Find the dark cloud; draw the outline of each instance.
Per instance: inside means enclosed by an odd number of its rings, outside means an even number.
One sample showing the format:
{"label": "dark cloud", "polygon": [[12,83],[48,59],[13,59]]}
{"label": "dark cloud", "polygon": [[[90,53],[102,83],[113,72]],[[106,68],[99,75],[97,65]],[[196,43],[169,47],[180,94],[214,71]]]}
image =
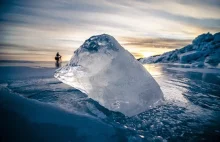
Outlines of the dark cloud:
{"label": "dark cloud", "polygon": [[200,5],[207,6],[208,5],[213,6],[220,7],[220,1],[218,0],[177,0],[178,3],[190,5],[197,6],[202,6]]}
{"label": "dark cloud", "polygon": [[191,40],[182,40],[174,39],[158,38],[142,38],[126,37],[121,37],[120,39],[126,42],[126,43],[122,44],[126,46],[127,45],[136,47],[134,46],[136,46],[144,48],[150,48],[148,47],[153,48],[151,47],[158,48],[169,48],[174,49],[183,47],[191,43]]}
{"label": "dark cloud", "polygon": [[[60,48],[61,47],[47,47],[31,46],[23,45],[13,44],[5,43],[1,43],[0,46],[0,53],[4,54],[5,53],[12,53],[12,52],[16,53],[18,51],[22,52],[23,51],[24,51],[29,54],[53,54],[57,51],[61,52],[66,53],[72,52],[73,54],[73,49],[69,49],[64,47]],[[22,53],[17,53],[20,54]]]}
{"label": "dark cloud", "polygon": [[[202,29],[206,29],[206,30],[208,29],[218,31],[220,31],[220,19],[215,19],[209,18],[211,19],[206,18],[202,18],[204,19],[198,17],[198,18],[191,17],[187,16],[183,16],[169,13],[161,10],[150,10],[153,14],[164,19],[167,19],[181,23],[188,24],[192,26],[201,28]],[[145,9],[144,11],[146,11]]]}

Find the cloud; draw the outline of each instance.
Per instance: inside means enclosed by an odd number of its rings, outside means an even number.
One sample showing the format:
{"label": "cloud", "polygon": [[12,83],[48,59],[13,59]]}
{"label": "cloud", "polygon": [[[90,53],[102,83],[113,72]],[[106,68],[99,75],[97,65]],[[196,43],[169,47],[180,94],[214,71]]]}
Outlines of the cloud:
{"label": "cloud", "polygon": [[129,0],[125,1],[121,0],[113,0],[110,2],[115,3],[122,5],[126,5],[128,7],[132,7],[136,9],[154,10],[158,10],[166,12],[177,15],[189,17],[198,18],[204,18],[219,19],[220,17],[220,15],[218,14],[220,11],[219,5],[220,7],[220,5],[218,0],[204,1],[206,0],[197,0],[193,1],[189,0],[166,0],[168,1],[160,0]]}
{"label": "cloud", "polygon": [[[0,8],[0,53],[7,53],[8,58],[10,53],[20,58],[18,54],[22,57],[27,53],[38,56],[44,52],[52,57],[55,51],[63,52],[64,56],[70,57],[70,54],[84,42],[88,38],[93,35],[105,33],[112,35],[123,44],[125,48],[132,52],[136,56],[141,56],[145,52],[152,52],[148,49],[154,50],[155,54],[181,47],[189,43],[196,35],[209,31],[214,33],[220,30],[220,3],[216,0],[205,1],[199,0],[192,1],[188,0],[171,0],[167,1],[159,0],[95,0],[91,1],[85,0],[39,0],[35,1],[23,0],[7,0],[1,1]],[[34,59],[31,56],[27,59]],[[157,50],[159,48],[164,50]]]}
{"label": "cloud", "polygon": [[126,37],[122,37],[119,39],[125,42],[121,43],[126,46],[126,45],[135,47],[144,48],[170,48],[172,49],[181,48],[191,43],[191,40],[185,40],[187,39],[180,40],[176,39],[162,38],[142,38]]}

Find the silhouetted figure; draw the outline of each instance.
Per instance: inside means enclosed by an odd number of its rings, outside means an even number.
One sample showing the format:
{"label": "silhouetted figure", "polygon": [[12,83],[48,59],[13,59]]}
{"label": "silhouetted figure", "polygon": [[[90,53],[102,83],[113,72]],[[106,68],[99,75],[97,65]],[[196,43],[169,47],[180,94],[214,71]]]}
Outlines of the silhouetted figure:
{"label": "silhouetted figure", "polygon": [[55,57],[56,63],[55,62],[56,67],[60,67],[61,61],[61,57],[62,57],[59,53],[58,51]]}

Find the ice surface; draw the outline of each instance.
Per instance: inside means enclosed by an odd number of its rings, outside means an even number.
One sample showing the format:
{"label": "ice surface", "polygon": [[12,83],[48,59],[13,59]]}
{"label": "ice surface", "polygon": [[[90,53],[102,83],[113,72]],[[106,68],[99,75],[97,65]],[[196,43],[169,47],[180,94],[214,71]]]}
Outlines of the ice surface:
{"label": "ice surface", "polygon": [[73,53],[75,53],[67,65],[61,68],[56,71],[54,76],[61,81],[87,94],[91,98],[97,101],[102,105],[110,110],[122,112],[124,114],[128,116],[132,116],[140,113],[159,103],[163,100],[163,95],[161,90],[158,84],[153,78],[139,62],[126,50],[116,41],[113,37],[106,34],[101,34],[103,35],[94,36],[85,41],[83,45],[78,49]]}
{"label": "ice surface", "polygon": [[[19,120],[15,127],[19,130],[19,135],[30,137],[30,134],[32,134],[31,141],[42,141],[42,139],[45,141],[51,141],[55,142],[60,141],[119,141],[118,138],[116,129],[94,117],[77,112],[73,113],[66,112],[66,111],[58,107],[25,98],[13,93],[9,89],[0,87],[0,110],[7,110],[7,115],[10,114],[15,117],[15,120]],[[13,130],[12,137],[14,136],[14,130],[9,127],[14,127],[9,125],[10,126],[6,129]],[[28,140],[24,137],[19,137],[23,142]],[[28,134],[24,134],[27,130]],[[7,116],[2,117],[7,119]],[[20,121],[19,117],[23,118]],[[10,120],[12,118],[8,117]],[[54,137],[49,137],[52,135]]]}
{"label": "ice surface", "polygon": [[138,59],[142,63],[180,63],[189,64],[200,63],[199,67],[203,66],[202,65],[206,67],[214,67],[218,68],[218,64],[220,63],[220,33],[217,33],[213,35],[209,33],[204,34],[200,35],[193,40],[191,44],[179,49],[174,50],[169,52],[167,52],[161,55],[156,56],[152,56],[147,58]]}

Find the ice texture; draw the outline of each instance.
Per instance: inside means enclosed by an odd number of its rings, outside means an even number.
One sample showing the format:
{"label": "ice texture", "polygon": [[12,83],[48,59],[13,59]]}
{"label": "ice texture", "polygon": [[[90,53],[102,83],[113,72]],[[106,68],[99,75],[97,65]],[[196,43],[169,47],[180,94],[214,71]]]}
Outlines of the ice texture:
{"label": "ice texture", "polygon": [[103,106],[113,111],[118,111],[128,116],[132,116],[140,113],[160,103],[163,99],[163,94],[159,86],[152,76],[148,73],[146,69],[126,50],[116,41],[114,37],[106,34],[101,35],[93,36],[87,40],[75,51],[73,56],[67,65],[57,70],[56,71],[54,76],[61,81],[83,92]]}
{"label": "ice texture", "polygon": [[199,67],[217,67],[220,63],[220,31],[219,33],[215,33],[213,36],[211,33],[202,34],[195,38],[192,42],[192,44],[190,44],[182,48],[167,52],[161,55],[153,56],[146,58],[139,59],[140,62],[145,64],[146,63],[183,63],[195,65],[199,65]]}
{"label": "ice texture", "polygon": [[187,52],[179,55],[180,61],[182,63],[188,63],[190,61],[194,60],[198,58],[204,54],[206,54],[204,52],[200,51],[189,51],[191,52]]}

